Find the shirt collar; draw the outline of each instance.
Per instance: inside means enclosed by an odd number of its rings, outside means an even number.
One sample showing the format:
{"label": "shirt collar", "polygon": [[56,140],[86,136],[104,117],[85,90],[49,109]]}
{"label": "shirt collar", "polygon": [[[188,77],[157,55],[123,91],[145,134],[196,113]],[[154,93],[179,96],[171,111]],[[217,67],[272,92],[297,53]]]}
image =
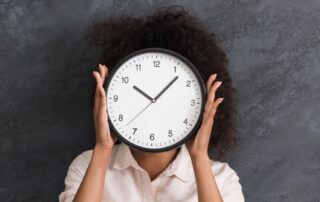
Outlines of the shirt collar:
{"label": "shirt collar", "polygon": [[[192,174],[193,170],[190,170],[191,166],[191,161],[189,153],[185,145],[181,145],[180,150],[175,158],[162,173],[166,176],[171,176],[173,175],[185,182],[191,179],[193,175]],[[138,170],[142,170],[144,169],[140,167],[137,162],[134,158],[130,150],[129,146],[123,143],[118,144],[118,148],[115,153],[114,163],[113,164],[113,168],[117,169],[118,170],[123,170],[131,166]]]}

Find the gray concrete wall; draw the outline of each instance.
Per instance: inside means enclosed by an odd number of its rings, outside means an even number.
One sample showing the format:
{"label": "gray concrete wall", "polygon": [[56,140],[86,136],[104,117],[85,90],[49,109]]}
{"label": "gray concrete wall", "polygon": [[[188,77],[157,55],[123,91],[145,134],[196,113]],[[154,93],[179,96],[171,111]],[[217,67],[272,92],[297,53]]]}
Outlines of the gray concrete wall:
{"label": "gray concrete wall", "polygon": [[239,111],[238,121],[240,144],[225,160],[237,171],[247,201],[302,201],[315,202],[320,201],[320,54],[320,0],[282,0],[251,0],[231,1],[227,0],[213,1],[151,1],[97,1],[74,0],[64,1],[8,1],[0,1],[0,125],[0,201],[57,201],[58,194],[64,189],[63,181],[68,167],[72,159],[81,152],[92,147],[94,142],[94,131],[89,100],[94,84],[91,72],[99,61],[98,55],[102,52],[86,42],[85,36],[91,23],[112,15],[141,15],[152,8],[174,4],[180,4],[191,10],[217,34],[221,45],[226,49],[230,62],[230,72],[238,91]]}

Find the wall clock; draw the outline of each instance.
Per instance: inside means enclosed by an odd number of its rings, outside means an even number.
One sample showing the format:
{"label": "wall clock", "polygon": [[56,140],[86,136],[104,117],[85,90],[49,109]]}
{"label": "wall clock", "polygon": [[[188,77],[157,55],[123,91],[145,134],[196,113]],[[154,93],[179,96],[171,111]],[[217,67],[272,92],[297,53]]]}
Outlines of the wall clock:
{"label": "wall clock", "polygon": [[146,48],[134,52],[121,59],[115,67],[111,71],[105,83],[104,87],[106,91],[108,120],[110,129],[118,138],[122,142],[134,149],[151,152],[160,152],[169,150],[180,146],[197,133],[202,121],[202,115],[206,98],[206,90],[205,85],[199,73],[192,63],[186,58],[174,51],[162,48]]}

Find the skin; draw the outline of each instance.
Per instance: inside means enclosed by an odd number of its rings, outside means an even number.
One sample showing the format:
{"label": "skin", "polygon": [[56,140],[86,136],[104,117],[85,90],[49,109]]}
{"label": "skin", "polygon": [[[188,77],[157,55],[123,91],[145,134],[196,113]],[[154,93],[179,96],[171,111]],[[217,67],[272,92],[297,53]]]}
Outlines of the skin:
{"label": "skin", "polygon": [[[77,202],[92,201],[101,201],[107,168],[110,161],[112,149],[117,139],[111,132],[109,128],[106,104],[106,94],[103,85],[108,75],[108,68],[104,65],[99,64],[99,71],[93,71],[93,75],[96,80],[95,101],[94,103],[93,114],[96,136],[96,143],[92,153],[92,157],[83,179],[75,196],[73,201]],[[223,98],[219,98],[215,99],[216,90],[221,86],[221,81],[215,81],[217,74],[212,74],[206,83],[206,86],[208,94],[203,117],[202,123],[197,133],[186,145],[190,155],[196,180],[198,195],[198,201],[203,202],[221,202],[223,201],[212,172],[208,154],[208,149],[209,141],[216,111]],[[151,153],[130,149],[133,156],[141,167],[146,170],[151,180],[154,180],[175,158],[178,152],[178,148],[169,151],[158,153]]]}

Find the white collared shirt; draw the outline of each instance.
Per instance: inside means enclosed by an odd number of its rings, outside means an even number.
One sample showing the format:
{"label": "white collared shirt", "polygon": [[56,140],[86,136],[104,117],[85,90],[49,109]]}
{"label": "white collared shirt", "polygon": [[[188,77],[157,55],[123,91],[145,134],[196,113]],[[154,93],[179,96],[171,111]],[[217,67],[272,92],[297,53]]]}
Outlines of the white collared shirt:
{"label": "white collared shirt", "polygon": [[[194,202],[198,201],[196,183],[190,155],[184,143],[176,157],[160,175],[155,180],[151,181],[146,171],[140,167],[132,155],[129,147],[122,143],[114,145],[106,175],[102,202],[147,202],[151,201],[162,202],[174,202],[178,201],[185,202]],[[244,197],[242,191],[242,187],[239,182],[239,179],[235,171],[226,163],[210,160],[213,174],[224,202],[244,202]],[[71,202],[73,199],[80,185],[91,159],[92,154],[92,150],[86,150],[74,159],[69,167],[65,180],[65,190],[59,196],[59,202]]]}

